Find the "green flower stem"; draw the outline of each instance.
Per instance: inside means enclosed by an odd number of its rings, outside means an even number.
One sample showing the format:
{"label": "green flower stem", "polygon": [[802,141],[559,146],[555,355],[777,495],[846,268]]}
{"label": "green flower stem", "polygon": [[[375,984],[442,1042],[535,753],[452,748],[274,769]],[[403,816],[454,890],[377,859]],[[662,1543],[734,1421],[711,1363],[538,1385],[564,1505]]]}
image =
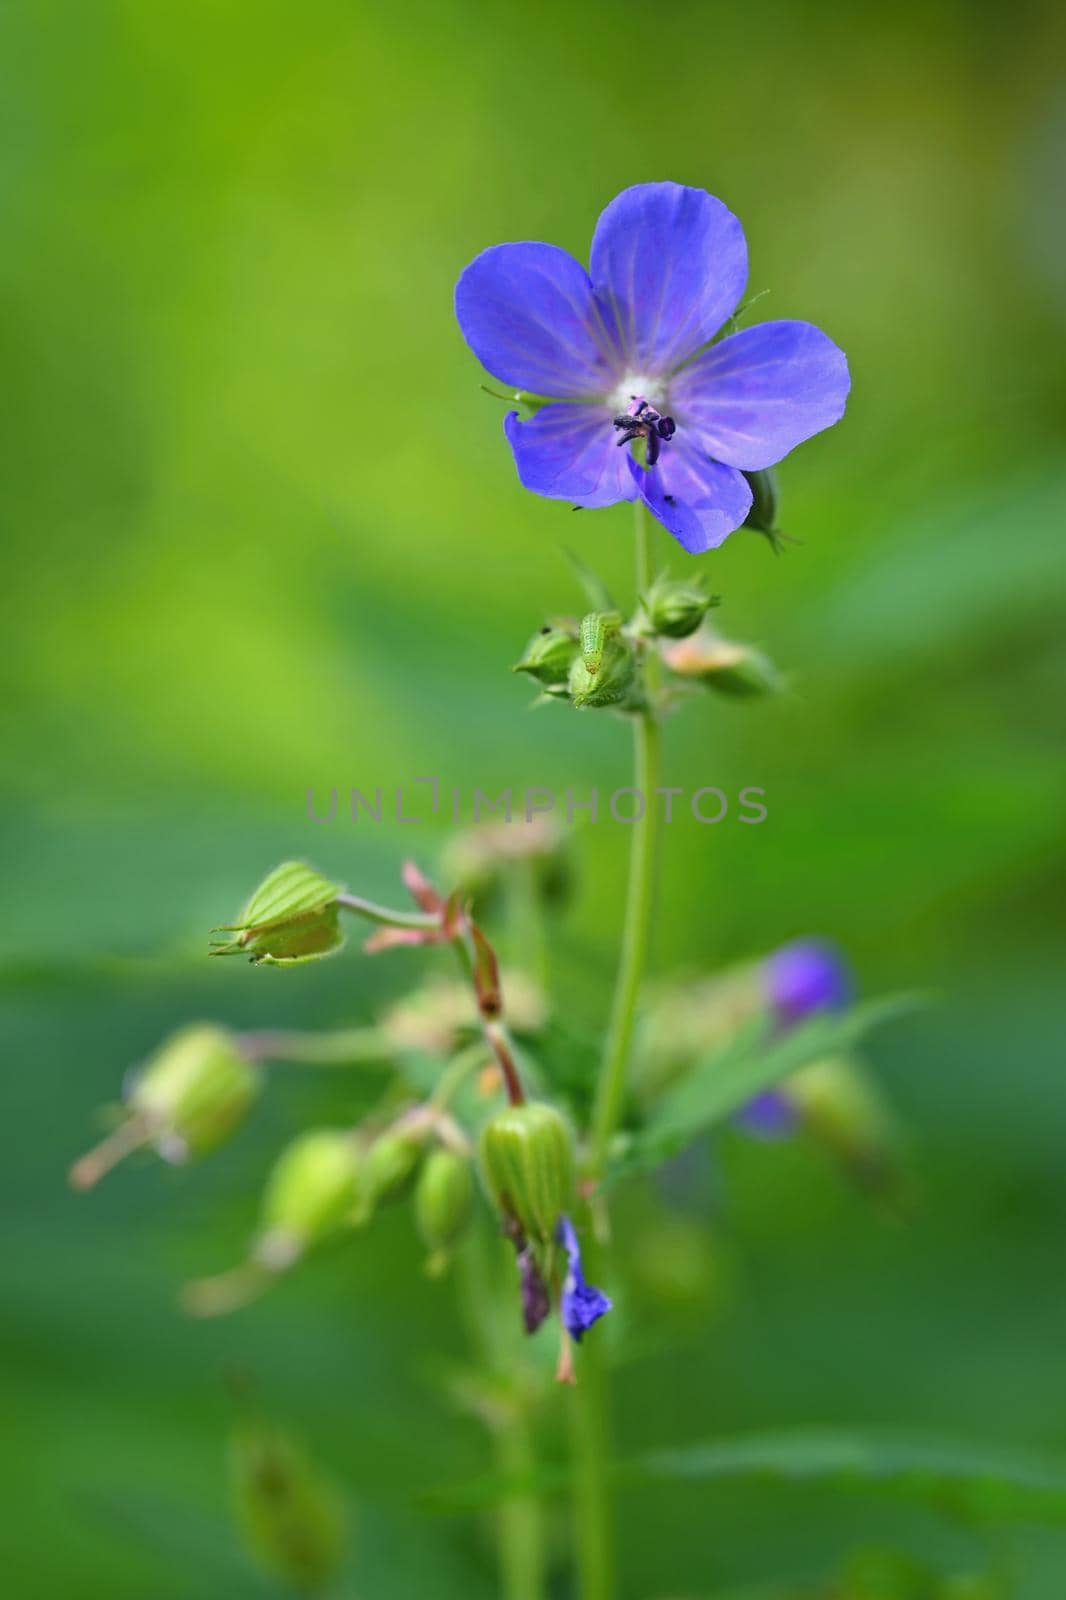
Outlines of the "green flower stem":
{"label": "green flower stem", "polygon": [[[658,661],[653,649],[646,650],[644,665],[645,706],[634,718],[634,785],[644,798],[643,815],[633,826],[622,947],[604,1058],[598,1083],[591,1130],[590,1175],[597,1182],[604,1176],[610,1144],[622,1111],[636,1012],[649,939],[656,866],[656,790],[660,780],[660,731],[655,701]],[[652,582],[651,524],[643,503],[636,501],[636,574],[638,593],[643,594]]]}
{"label": "green flower stem", "polygon": [[[633,829],[622,945],[610,1022],[592,1118],[589,1175],[597,1183],[605,1174],[610,1145],[623,1108],[635,1018],[649,940],[657,855],[655,791],[660,781],[660,735],[656,697],[659,663],[653,647],[646,647],[643,666],[644,706],[634,717],[634,785],[644,797],[644,811]],[[603,1342],[593,1336],[581,1350],[573,1418],[574,1504],[576,1550],[582,1600],[614,1600],[616,1582],[613,1517],[609,1477],[610,1450],[610,1404]],[[644,506],[638,501],[635,506],[636,578],[638,597],[646,593],[653,580],[652,527]],[[595,1260],[589,1264],[595,1277]]]}
{"label": "green flower stem", "polygon": [[[461,1306],[472,1348],[484,1376],[491,1377],[505,1368],[513,1373],[515,1364],[506,1330],[515,1326],[515,1309],[511,1293],[503,1306],[487,1254],[485,1231],[479,1219],[456,1258]],[[512,1496],[498,1507],[496,1524],[501,1600],[543,1600],[545,1588],[543,1517],[539,1500],[533,1494]],[[532,1477],[537,1463],[527,1401],[519,1392],[502,1400],[486,1414],[494,1444],[496,1468],[507,1480]]]}
{"label": "green flower stem", "polygon": [[435,913],[403,911],[381,906],[364,898],[345,892],[336,895],[336,904],[342,909],[349,911],[377,924],[405,929],[432,930],[440,927],[440,916]]}
{"label": "green flower stem", "polygon": [[616,1588],[613,1521],[608,1471],[610,1456],[608,1380],[602,1343],[593,1336],[583,1344],[579,1357],[577,1382],[573,1397],[571,1446],[574,1488],[574,1528],[580,1600],[614,1600]]}

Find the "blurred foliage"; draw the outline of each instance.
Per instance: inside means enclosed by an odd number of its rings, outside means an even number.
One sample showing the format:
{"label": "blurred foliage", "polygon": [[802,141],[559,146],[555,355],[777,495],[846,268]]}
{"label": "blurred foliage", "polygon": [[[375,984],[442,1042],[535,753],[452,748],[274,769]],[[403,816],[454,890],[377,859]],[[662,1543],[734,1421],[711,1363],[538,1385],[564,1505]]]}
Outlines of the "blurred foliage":
{"label": "blurred foliage", "polygon": [[[270,1160],[300,1124],[351,1116],[380,1088],[380,1075],[281,1069],[235,1143],[193,1173],[134,1163],[86,1199],[62,1181],[96,1104],[176,1026],[201,1016],[239,1027],[365,1026],[397,995],[408,965],[349,956],[286,975],[206,961],[206,940],[272,861],[304,856],[361,893],[388,899],[403,853],[433,863],[447,823],[310,822],[305,795],[410,784],[611,788],[626,781],[627,742],[617,721],[528,708],[529,688],[507,670],[545,617],[584,609],[564,544],[629,596],[629,520],[522,496],[491,400],[451,320],[451,285],[474,252],[503,238],[548,238],[584,255],[597,211],[625,183],[669,175],[719,193],[745,221],[759,317],[808,316],[848,350],[856,383],[847,419],[781,469],[783,554],[745,531],[701,564],[727,634],[770,650],[792,692],[761,706],[702,703],[667,733],[667,782],[765,787],[770,819],[757,829],[678,818],[668,831],[656,967],[701,973],[811,931],[845,943],[868,991],[937,990],[941,1003],[874,1036],[868,1055],[914,1140],[924,1195],[914,1223],[886,1226],[804,1144],[764,1147],[728,1134],[712,1165],[694,1158],[660,1190],[627,1193],[616,1217],[649,1255],[683,1223],[691,1315],[648,1288],[656,1273],[629,1252],[617,1287],[618,1448],[626,1458],[731,1433],[813,1424],[860,1431],[890,1422],[1065,1452],[1061,1055],[1063,603],[1065,208],[1053,198],[1066,142],[1062,15],[1050,2],[838,6],[828,0],[672,4],[647,14],[597,0],[525,8],[447,0],[375,8],[348,0],[10,0],[0,8],[2,463],[3,888],[5,1286],[0,1373],[6,1440],[0,1544],[13,1593],[97,1600],[277,1594],[243,1554],[227,1514],[223,1367],[238,1361],[363,1507],[345,1582],[378,1600],[493,1594],[491,1547],[478,1519],[427,1516],[419,1492],[485,1470],[481,1430],[435,1404],[439,1361],[462,1358],[462,1331],[399,1211],[230,1323],[193,1326],[176,1312],[174,1284],[239,1254]],[[886,1547],[939,1577],[993,1571],[1017,1600],[1059,1600],[1066,1548],[1061,1532],[1024,1528],[995,1543],[913,1506],[838,1497],[830,1484],[688,1480],[621,1489],[627,1597],[823,1592],[855,1546]],[[547,957],[560,1029],[594,1041],[622,898],[620,828],[584,822],[574,843],[575,889]],[[566,1426],[558,1396],[543,1418],[548,1454]]]}

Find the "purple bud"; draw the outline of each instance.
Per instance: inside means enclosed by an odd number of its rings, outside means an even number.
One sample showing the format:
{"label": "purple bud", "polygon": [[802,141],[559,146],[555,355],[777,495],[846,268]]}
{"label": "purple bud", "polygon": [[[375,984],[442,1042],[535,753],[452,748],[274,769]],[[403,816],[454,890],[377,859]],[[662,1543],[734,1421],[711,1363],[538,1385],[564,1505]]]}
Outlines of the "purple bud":
{"label": "purple bud", "polygon": [[738,1122],[750,1133],[756,1137],[767,1140],[773,1140],[787,1137],[793,1132],[797,1121],[797,1110],[784,1090],[772,1089],[760,1093],[747,1103],[737,1115]]}
{"label": "purple bud", "polygon": [[780,948],[767,958],[764,964],[764,978],[767,997],[781,1026],[793,1026],[815,1011],[843,1007],[850,999],[853,987],[850,972],[838,950],[827,942],[811,939],[796,941]]}

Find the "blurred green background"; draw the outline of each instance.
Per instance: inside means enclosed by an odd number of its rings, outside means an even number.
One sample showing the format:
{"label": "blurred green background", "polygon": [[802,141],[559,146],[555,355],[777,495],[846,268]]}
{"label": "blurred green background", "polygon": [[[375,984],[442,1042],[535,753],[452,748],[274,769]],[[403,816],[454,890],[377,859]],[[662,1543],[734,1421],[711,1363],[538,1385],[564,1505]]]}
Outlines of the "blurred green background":
{"label": "blurred green background", "polygon": [[[478,1427],[437,1403],[435,1369],[463,1348],[447,1293],[425,1281],[402,1216],[226,1324],[191,1325],[174,1306],[182,1278],[227,1264],[243,1240],[270,1153],[305,1116],[343,1114],[338,1085],[284,1073],[247,1130],[213,1162],[184,1174],[133,1163],[87,1198],[69,1194],[64,1175],[127,1067],[184,1018],[207,1015],[248,1027],[366,1020],[411,974],[396,957],[276,972],[205,960],[205,938],[277,859],[303,854],[362,892],[391,899],[404,853],[433,865],[444,828],[309,823],[306,789],[391,787],[428,772],[449,783],[609,789],[627,780],[626,730],[613,717],[537,711],[507,667],[544,613],[578,604],[564,543],[626,590],[630,560],[627,510],[582,514],[519,492],[500,423],[451,317],[453,280],[473,253],[501,239],[551,239],[583,257],[598,210],[625,184],[668,176],[718,193],[746,224],[759,317],[809,317],[848,350],[855,382],[847,419],[782,468],[787,556],[744,531],[706,560],[725,632],[762,643],[790,674],[791,693],[770,707],[701,703],[668,731],[667,782],[767,789],[766,825],[670,828],[654,965],[700,973],[808,931],[840,940],[867,991],[929,988],[937,1005],[875,1039],[870,1057],[913,1136],[924,1200],[910,1226],[880,1222],[808,1151],[725,1142],[712,1232],[695,1224],[696,1288],[669,1304],[654,1282],[655,1217],[635,1239],[617,1378],[619,1448],[626,1452],[778,1423],[903,1423],[1066,1451],[1061,969],[1064,421],[1066,33],[1052,4],[470,4],[359,5],[348,0],[4,0],[0,7],[3,636],[3,1275],[1,1551],[12,1596],[134,1600],[276,1594],[242,1553],[225,1504],[226,1367],[241,1365],[360,1504],[350,1592],[376,1598],[493,1594],[492,1552],[479,1521],[420,1510],[417,1491],[486,1467]],[[1023,1600],[1066,1593],[1066,1536],[1024,1528],[996,1547],[930,1515],[809,1488],[689,1486],[623,1495],[623,1595],[648,1600],[730,1594],[775,1581],[818,1586],[855,1545],[893,1544],[947,1572],[1005,1563]],[[606,823],[579,833],[580,886],[558,940],[559,1004],[576,1029],[598,1028],[621,907],[624,830]]]}

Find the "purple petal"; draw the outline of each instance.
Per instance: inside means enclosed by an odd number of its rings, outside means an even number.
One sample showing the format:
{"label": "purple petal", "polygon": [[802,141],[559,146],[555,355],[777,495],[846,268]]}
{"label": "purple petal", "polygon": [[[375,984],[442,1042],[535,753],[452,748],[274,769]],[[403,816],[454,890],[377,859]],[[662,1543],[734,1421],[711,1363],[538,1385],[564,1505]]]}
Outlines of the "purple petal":
{"label": "purple petal", "polygon": [[483,366],[503,383],[539,395],[562,398],[605,397],[618,383],[620,359],[593,295],[588,274],[566,251],[546,243],[508,243],[488,248],[464,269],[455,290],[455,310],[464,338]]}
{"label": "purple petal", "polygon": [[585,1333],[604,1315],[612,1309],[612,1302],[602,1291],[587,1283],[582,1273],[580,1249],[575,1230],[569,1218],[564,1215],[560,1219],[557,1230],[557,1238],[564,1248],[568,1258],[568,1270],[562,1290],[560,1308],[563,1323],[576,1343],[580,1343]]}
{"label": "purple petal", "polygon": [[514,411],[505,418],[504,426],[523,487],[541,495],[563,499],[587,508],[597,508],[636,498],[636,489],[626,465],[628,451],[618,448],[618,437],[611,425],[611,411],[601,406],[558,404],[543,406],[528,421],[521,421]]}
{"label": "purple petal", "polygon": [[779,948],[764,962],[764,978],[768,998],[782,1026],[794,1025],[816,1010],[841,1007],[849,1001],[853,988],[850,972],[840,952],[831,944],[814,939],[797,941]]}
{"label": "purple petal", "polygon": [[591,249],[591,275],[597,297],[609,310],[625,354],[628,371],[635,375],[666,375],[716,333],[740,300],[747,278],[747,247],[740,223],[722,202],[700,189],[664,182],[642,184],[626,189],[607,206],[597,222]]}
{"label": "purple petal", "polygon": [[797,1120],[797,1111],[785,1092],[779,1089],[771,1089],[759,1094],[746,1104],[737,1115],[737,1119],[750,1133],[762,1139],[773,1140],[786,1137],[794,1130]]}
{"label": "purple petal", "polygon": [[671,411],[680,427],[697,430],[710,455],[744,471],[762,470],[776,463],[797,445],[842,417],[851,381],[844,353],[817,327],[801,321],[776,321],[746,329],[714,345],[673,379],[670,390]]}
{"label": "purple petal", "polygon": [[713,460],[680,433],[664,448],[658,465],[650,470],[642,468],[630,455],[627,460],[641,498],[656,517],[689,553],[700,553],[720,546],[728,535],[742,524],[752,504],[752,489],[739,471]]}

